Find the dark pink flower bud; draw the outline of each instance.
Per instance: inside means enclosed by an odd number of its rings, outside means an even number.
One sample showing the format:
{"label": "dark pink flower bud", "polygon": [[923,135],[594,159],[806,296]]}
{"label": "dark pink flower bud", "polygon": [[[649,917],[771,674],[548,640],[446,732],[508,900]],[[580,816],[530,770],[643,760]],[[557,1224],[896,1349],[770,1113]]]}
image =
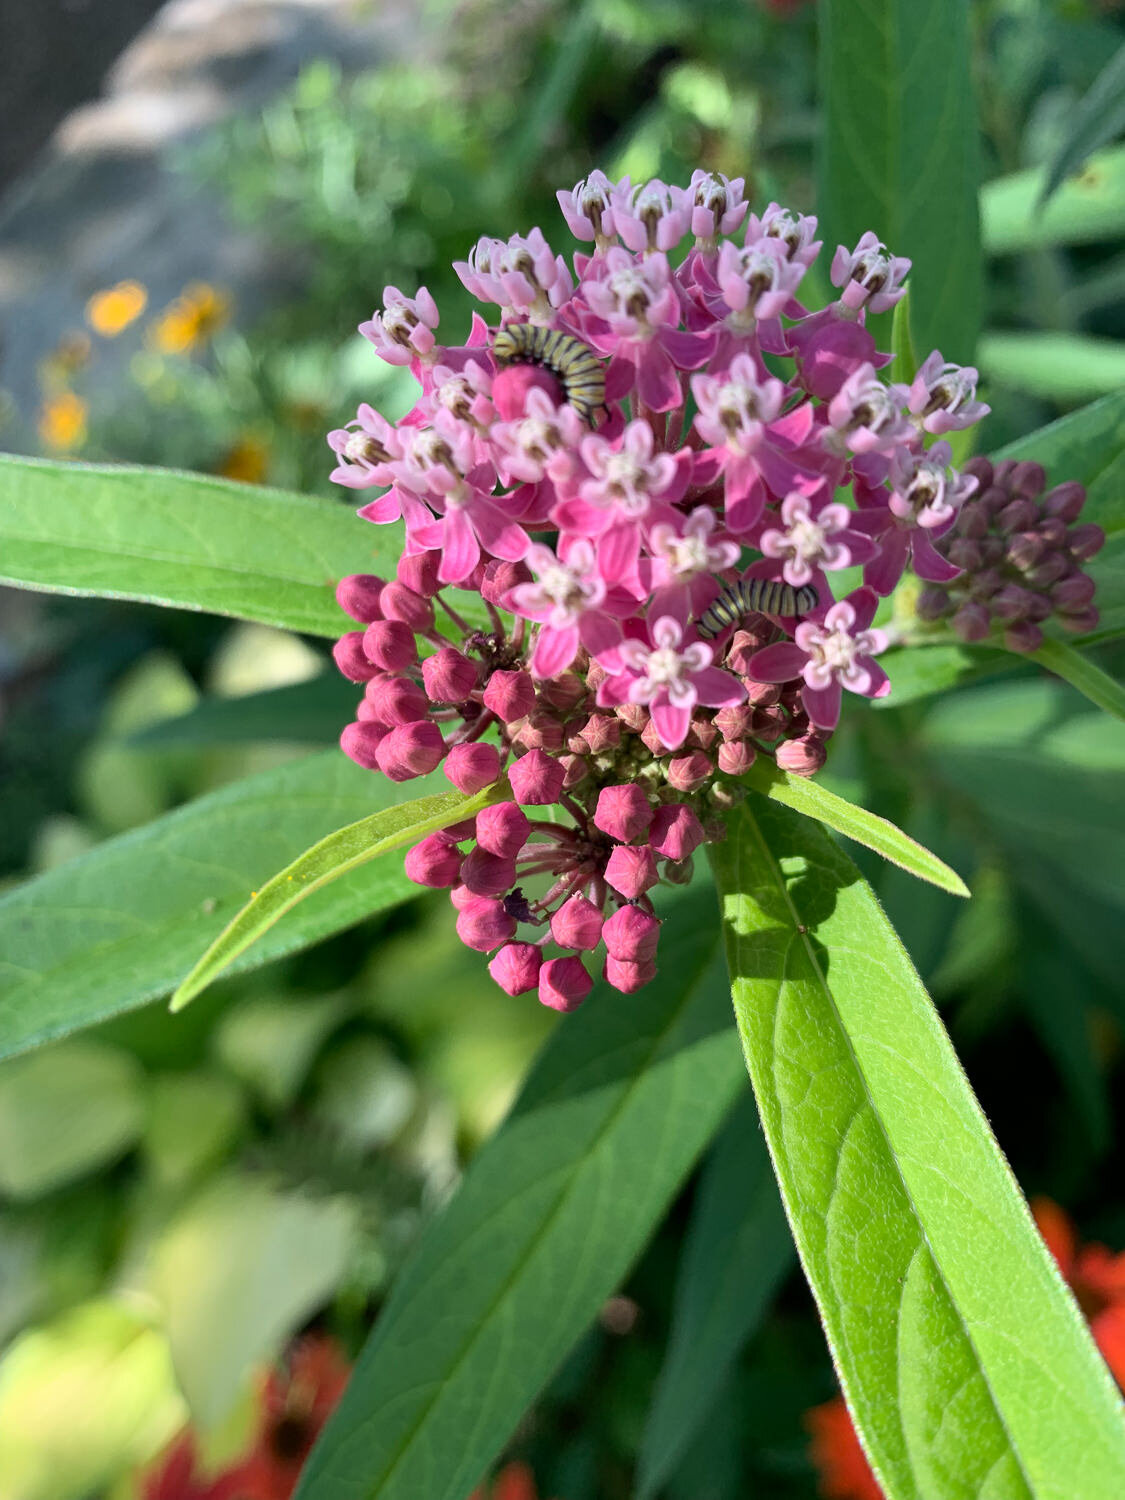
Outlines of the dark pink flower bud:
{"label": "dark pink flower bud", "polygon": [[963,506],[958,519],[957,530],[962,537],[974,540],[981,540],[988,534],[991,524],[991,517],[987,506],[981,503],[971,501]]}
{"label": "dark pink flower bud", "polygon": [[337,666],[344,676],[354,682],[368,681],[377,675],[379,668],[370,662],[364,650],[364,632],[356,631],[345,634],[333,645],[333,655]]}
{"label": "dark pink flower bud", "polygon": [[1030,603],[1033,596],[1026,589],[1014,584],[1006,584],[993,597],[991,601],[992,611],[997,618],[1004,621],[1014,621],[1025,617]]}
{"label": "dark pink flower bud", "polygon": [[385,585],[380,601],[384,619],[399,621],[409,626],[412,632],[429,630],[434,625],[434,608],[429,600],[396,580]]}
{"label": "dark pink flower bud", "polygon": [[1101,527],[1093,523],[1088,523],[1074,528],[1068,533],[1067,542],[1072,556],[1079,561],[1087,561],[1098,553],[1105,543],[1106,535]]}
{"label": "dark pink flower bud", "polygon": [[363,722],[373,721],[379,723],[385,732],[390,726],[383,724],[373,705],[364,698],[358,703],[356,711],[356,717],[358,721]]}
{"label": "dark pink flower bud", "polygon": [[441,830],[442,836],[452,842],[461,842],[475,837],[475,816],[449,825]]}
{"label": "dark pink flower bud", "polygon": [[1094,580],[1084,573],[1074,573],[1055,584],[1050,591],[1051,600],[1061,610],[1068,612],[1085,609],[1092,602],[1096,588]]}
{"label": "dark pink flower bud", "polygon": [[595,904],[576,892],[551,917],[550,928],[553,939],[560,947],[586,950],[590,950],[596,947],[600,941],[604,915]]}
{"label": "dark pink flower bud", "polygon": [[505,944],[488,965],[490,974],[497,984],[509,995],[516,996],[537,988],[542,962],[541,948],[532,943],[514,942]]}
{"label": "dark pink flower bud", "polygon": [[375,575],[348,575],[341,579],[336,588],[336,598],[341,608],[353,618],[365,624],[381,619],[380,597],[385,581]]}
{"label": "dark pink flower bud", "polygon": [[476,817],[476,835],[479,846],[494,855],[513,860],[523,847],[530,833],[530,823],[521,809],[511,802],[502,802],[483,809]]}
{"label": "dark pink flower bud", "polygon": [[1040,623],[1049,618],[1053,611],[1054,606],[1048,594],[1036,593],[1030,596],[1026,617],[1034,623]]}
{"label": "dark pink flower bud", "polygon": [[921,619],[935,622],[950,613],[953,607],[953,602],[948,593],[943,589],[931,586],[922,590],[917,602],[916,611]]}
{"label": "dark pink flower bud", "polygon": [[628,899],[633,900],[657,883],[658,877],[655,855],[648,845],[639,847],[618,845],[611,852],[605,869],[605,879],[613,888]]}
{"label": "dark pink flower bud", "polygon": [[657,967],[654,961],[636,962],[618,959],[609,954],[604,963],[603,973],[607,983],[620,992],[628,994],[637,991],[656,977]]}
{"label": "dark pink flower bud", "polygon": [[1043,643],[1043,633],[1039,627],[1029,621],[1021,621],[1008,627],[1004,633],[1004,641],[1009,650],[1021,653],[1029,653],[1038,649]]}
{"label": "dark pink flower bud", "polygon": [[1061,551],[1049,552],[1032,568],[1027,571],[1027,580],[1038,589],[1057,582],[1066,576],[1071,570],[1071,562]]}
{"label": "dark pink flower bud", "polygon": [[1051,517],[1056,517],[1068,524],[1073,523],[1081,512],[1086,499],[1086,491],[1083,485],[1075,481],[1068,481],[1052,488],[1043,499],[1044,512]]}
{"label": "dark pink flower bud", "polygon": [[417,661],[417,650],[413,631],[402,621],[381,621],[371,623],[364,632],[363,649],[369,660],[382,669],[391,672],[400,672]]}
{"label": "dark pink flower bud", "polygon": [[480,593],[485,600],[500,608],[507,608],[506,599],[511,590],[519,585],[532,581],[532,574],[524,563],[507,561],[493,560],[486,565],[480,589]]}
{"label": "dark pink flower bud", "polygon": [[457,587],[463,591],[480,594],[482,587],[487,565],[482,558],[466,579],[458,583]]}
{"label": "dark pink flower bud", "polygon": [[627,703],[619,706],[615,709],[615,714],[626,728],[637,734],[641,734],[649,722],[650,717],[647,709],[638,704]]}
{"label": "dark pink flower bud", "polygon": [[983,640],[989,635],[991,626],[989,611],[985,605],[979,602],[970,601],[961,605],[953,616],[950,623],[956,634],[967,643]]}
{"label": "dark pink flower bud", "polygon": [[1099,610],[1092,607],[1083,611],[1062,613],[1058,616],[1059,622],[1066,630],[1078,634],[1085,634],[1097,628],[1100,618]]}
{"label": "dark pink flower bud", "polygon": [[1034,526],[1039,517],[1038,508],[1032,500],[1017,498],[1005,505],[996,518],[1001,530],[1007,533],[1027,530]]}
{"label": "dark pink flower bud", "polygon": [[1035,498],[1041,494],[1046,484],[1046,472],[1042,465],[1033,461],[1025,460],[1016,463],[1008,479],[1008,486],[1013,493],[1026,498]]}
{"label": "dark pink flower bud", "polygon": [[417,884],[437,888],[452,887],[459,878],[462,856],[456,845],[437,833],[428,836],[407,852],[404,864],[405,872],[408,878]]}
{"label": "dark pink flower bud", "polygon": [[686,885],[692,880],[694,860],[689,857],[680,861],[665,861],[662,872],[662,877],[665,881],[675,884]]}
{"label": "dark pink flower bud", "polygon": [[425,695],[417,683],[408,677],[380,674],[368,683],[365,693],[366,700],[375,711],[377,717],[389,726],[402,725],[421,720],[427,713],[429,705]]}
{"label": "dark pink flower bud", "polygon": [[755,718],[754,709],[746,703],[724,708],[717,711],[714,717],[714,724],[725,740],[740,740],[753,732]]}
{"label": "dark pink flower bud", "polygon": [[688,748],[709,750],[713,748],[719,737],[719,731],[715,726],[712,720],[701,715],[697,715],[693,718],[691,727],[685,743]]}
{"label": "dark pink flower bud", "polygon": [[1060,548],[1066,546],[1071,537],[1071,533],[1066,524],[1061,518],[1047,515],[1042,517],[1038,524],[1038,531],[1040,535],[1049,546]]}
{"label": "dark pink flower bud", "polygon": [[450,747],[443,772],[456,788],[467,795],[472,795],[491,785],[499,778],[501,771],[501,759],[499,749],[491,743],[473,742]]}
{"label": "dark pink flower bud", "polygon": [[993,484],[993,467],[990,460],[982,455],[976,455],[968,460],[962,468],[962,472],[977,479],[979,488],[982,492]]}
{"label": "dark pink flower bud", "polygon": [[569,714],[585,702],[588,696],[587,686],[578,673],[569,670],[540,684],[540,695],[544,702],[564,714]]}
{"label": "dark pink flower bud", "polygon": [[589,994],[593,981],[580,959],[574,955],[549,960],[542,965],[539,978],[539,999],[544,1005],[561,1012],[573,1011],[581,1005]]}
{"label": "dark pink flower bud", "polygon": [[549,805],[555,803],[562,791],[565,778],[565,769],[558,760],[538,748],[527,752],[512,764],[509,771],[509,778],[516,801],[522,805]]}
{"label": "dark pink flower bud", "polygon": [[516,743],[527,749],[537,748],[556,751],[561,749],[564,743],[564,730],[561,722],[556,714],[545,708],[535,708],[528,714],[514,738]]}
{"label": "dark pink flower bud", "polygon": [[497,412],[504,421],[514,421],[524,416],[527,398],[531,390],[538,389],[545,391],[554,405],[561,405],[565,398],[560,382],[552,372],[542,367],[519,363],[514,363],[500,370],[492,380],[491,397]]}
{"label": "dark pink flower bud", "polygon": [[717,754],[718,767],[725,775],[740,776],[746,773],[756,761],[756,748],[746,740],[726,741],[720,745]]}
{"label": "dark pink flower bud", "polygon": [[694,812],[683,804],[673,803],[661,806],[656,812],[652,823],[651,844],[658,855],[674,860],[686,859],[703,841],[703,829]]}
{"label": "dark pink flower bud", "polygon": [[995,516],[1011,502],[1012,498],[1006,487],[994,482],[994,484],[979,491],[975,502],[970,502],[975,506],[979,505],[989,516]]}
{"label": "dark pink flower bud", "polygon": [[484,704],[504,723],[510,723],[527,716],[535,705],[536,697],[534,684],[529,672],[522,670],[499,670],[493,672],[483,694]]}
{"label": "dark pink flower bud", "polygon": [[[1044,542],[1036,531],[1016,533],[1012,538],[1006,550],[1006,560],[1018,570],[1025,571],[1035,564],[1044,551]],[[975,543],[964,541],[952,543],[948,551],[949,560],[957,566],[964,567],[980,566],[981,550]],[[974,548],[977,558],[976,562],[966,563],[959,560],[962,554],[955,549],[959,548]]]}
{"label": "dark pink flower bud", "polygon": [[727,655],[727,665],[740,676],[749,677],[752,658],[769,640],[769,636],[746,630],[738,630],[732,638]]}
{"label": "dark pink flower bud", "polygon": [[654,756],[661,756],[669,752],[661,739],[654,720],[650,717],[646,721],[641,731],[641,739],[644,744]]}
{"label": "dark pink flower bud", "polygon": [[827,748],[823,740],[818,735],[812,733],[783,742],[777,749],[776,760],[779,767],[794,774],[804,776],[812,776],[822,769],[827,757]]}
{"label": "dark pink flower bud", "polygon": [[516,866],[513,858],[497,855],[479,845],[465,857],[461,870],[461,880],[475,895],[498,897],[511,890],[516,880]]}
{"label": "dark pink flower bud", "polygon": [[399,582],[411,591],[428,599],[433,597],[440,589],[438,574],[441,558],[441,552],[434,550],[401,556],[396,566],[396,575]]}
{"label": "dark pink flower bud", "polygon": [[422,674],[426,692],[434,703],[463,703],[477,686],[478,672],[477,665],[453,646],[443,646],[422,663]]}
{"label": "dark pink flower bud", "polygon": [[582,782],[589,775],[589,764],[584,756],[576,754],[564,754],[559,757],[559,763],[564,767],[564,791],[568,791]]}
{"label": "dark pink flower bud", "polygon": [[355,722],[345,726],[340,737],[340,745],[345,754],[359,765],[367,769],[378,769],[377,753],[379,745],[389,732],[383,724],[372,722]]}
{"label": "dark pink flower bud", "polygon": [[1004,577],[998,569],[990,567],[981,569],[970,575],[967,580],[969,592],[974,599],[983,600],[988,599],[998,591],[1004,584]]}
{"label": "dark pink flower bud", "polygon": [[713,772],[713,765],[710,757],[704,751],[694,751],[687,755],[674,758],[668,763],[666,771],[668,784],[676,790],[687,793],[697,790],[709,780]]}
{"label": "dark pink flower bud", "polygon": [[863,365],[878,359],[874,337],[867,330],[853,321],[833,317],[815,324],[803,336],[799,326],[789,332],[795,346],[800,380],[805,389],[822,400],[829,401],[838,393],[845,380]]}
{"label": "dark pink flower bud", "polygon": [[600,792],[594,814],[594,823],[603,832],[622,843],[632,843],[644,835],[653,821],[653,809],[644,791],[636,783],[604,787]]}
{"label": "dark pink flower bud", "polygon": [[423,720],[393,728],[380,742],[376,752],[379,768],[392,780],[399,782],[427,774],[436,769],[445,753],[445,745],[440,729],[431,721]]}
{"label": "dark pink flower bud", "polygon": [[509,915],[501,901],[475,895],[461,903],[456,925],[458,936],[465,945],[478,952],[489,952],[507,942],[514,936],[517,926],[516,919]]}
{"label": "dark pink flower bud", "polygon": [[619,746],[621,739],[622,724],[615,714],[594,713],[586,720],[580,731],[580,736],[589,752],[596,755]]}
{"label": "dark pink flower bud", "polygon": [[603,925],[602,936],[609,954],[613,957],[626,962],[649,962],[655,958],[661,924],[658,918],[638,907],[626,905],[621,907],[608,918]]}
{"label": "dark pink flower bud", "polygon": [[[983,555],[979,542],[966,538],[953,538],[945,552],[952,566],[965,570],[979,569],[983,562]],[[1035,542],[1038,547],[1038,539],[1034,538]]]}

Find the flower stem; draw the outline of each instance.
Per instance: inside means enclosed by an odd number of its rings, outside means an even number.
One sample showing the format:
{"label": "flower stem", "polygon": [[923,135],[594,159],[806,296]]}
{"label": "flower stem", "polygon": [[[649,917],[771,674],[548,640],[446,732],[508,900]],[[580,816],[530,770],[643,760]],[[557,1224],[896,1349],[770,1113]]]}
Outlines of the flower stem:
{"label": "flower stem", "polygon": [[1119,719],[1125,719],[1125,688],[1073,647],[1062,641],[1047,637],[1040,648],[1028,654],[1042,666],[1067,682],[1097,706]]}

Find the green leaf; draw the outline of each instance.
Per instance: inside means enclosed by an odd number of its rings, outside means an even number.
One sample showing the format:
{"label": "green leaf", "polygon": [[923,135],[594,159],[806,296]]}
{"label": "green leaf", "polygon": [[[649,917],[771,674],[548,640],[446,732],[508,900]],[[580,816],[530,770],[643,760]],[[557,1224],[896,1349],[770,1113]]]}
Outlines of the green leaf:
{"label": "green leaf", "polygon": [[1073,647],[1059,640],[1049,638],[1030,656],[1044,667],[1069,683],[1092,702],[1118,719],[1125,719],[1125,686],[1116,681]]}
{"label": "green leaf", "polygon": [[327,637],[340,636],[349,624],[333,598],[337,580],[347,573],[393,569],[397,551],[379,530],[360,521],[348,505],[191,473],[147,468],[101,466],[0,456],[0,581],[38,590],[133,599],[247,619]]}
{"label": "green leaf", "polygon": [[1044,167],[1029,168],[994,180],[984,186],[980,197],[982,238],[986,251],[992,255],[1005,255],[1036,249],[1097,242],[1118,237],[1125,229],[1125,148],[1116,148],[1093,155],[1080,175],[1065,182],[1040,212],[1039,203],[1048,174]]}
{"label": "green leaf", "polygon": [[1071,176],[1095,150],[1110,143],[1125,132],[1125,44],[1113,56],[1070,115],[1065,136],[1048,164],[1046,179],[1039,202],[1043,205],[1067,177]]}
{"label": "green leaf", "polygon": [[331,670],[310,680],[233,697],[204,698],[187,712],[157,722],[128,736],[128,745],[141,748],[210,746],[270,741],[297,744],[328,745],[338,743],[341,726],[353,718],[359,688]]}
{"label": "green leaf", "polygon": [[769,1309],[774,1296],[793,1261],[793,1245],[761,1134],[761,1126],[753,1099],[748,1093],[729,1119],[703,1171],[678,1277],[668,1349],[646,1425],[638,1460],[637,1496],[642,1500],[658,1492],[705,1421],[735,1360]]}
{"label": "green leaf", "polygon": [[820,0],[821,120],[818,206],[826,244],[853,247],[864,232],[873,229],[894,253],[912,259],[910,320],[917,349],[925,353],[936,347],[957,362],[970,362],[980,325],[982,285],[977,193],[979,176],[977,111],[970,72],[969,0]]}
{"label": "green leaf", "polygon": [[1018,664],[1013,653],[985,648],[945,643],[932,645],[913,644],[892,648],[880,661],[893,683],[891,693],[884,698],[872,700],[872,708],[879,711],[896,708],[945,691],[980,677],[1013,670]]}
{"label": "green leaf", "polygon": [[781,769],[762,757],[740,778],[761,795],[813,818],[867,847],[919,878],[955,895],[969,896],[970,892],[959,875],[941,860],[892,823],[830,791],[815,780],[794,775]]}
{"label": "green leaf", "polygon": [[1111,533],[1125,529],[1125,389],[1105,396],[1005,446],[996,453],[995,459],[1033,459],[1047,468],[1050,484],[1076,479],[1089,491],[1081,519],[1098,523]]}
{"label": "green leaf", "polygon": [[1088,401],[1125,386],[1125,342],[1063,332],[989,332],[981,337],[978,355],[979,367],[990,381],[1040,397],[1065,403]]}
{"label": "green leaf", "polygon": [[506,780],[502,780],[472,797],[451,790],[385,809],[332,832],[268,880],[227,925],[178,986],[170,1000],[173,1012],[183,1008],[280,920],[291,909],[319,889],[387,853],[471,816],[485,807],[512,796]]}
{"label": "green leaf", "polygon": [[918,361],[912,337],[910,312],[911,292],[909,287],[893,309],[891,345],[893,358],[889,377],[893,382],[911,385],[918,370]]}
{"label": "green leaf", "polygon": [[659,978],[633,996],[599,987],[579,1012],[560,1021],[508,1120],[474,1158],[454,1198],[429,1228],[394,1289],[337,1410],[305,1469],[298,1493],[303,1500],[462,1500],[510,1436],[525,1409],[621,1281],[740,1089],[740,1062],[725,1012],[725,987],[710,889],[706,884],[674,901],[661,938]]}
{"label": "green leaf", "polygon": [[786,1208],[853,1415],[888,1500],[1112,1500],[1125,1492],[1125,1430],[1117,1391],[1011,1177],[929,999],[868,886],[845,855],[814,825],[766,802],[751,802],[732,815],[729,840],[714,849],[738,1026]]}
{"label": "green leaf", "polygon": [[[293,762],[214,792],[144,827],[122,835],[0,897],[0,1058],[90,1025],[168,992],[197,956],[243,905],[248,893],[313,842],[345,822],[443,783],[444,778],[398,786],[355,765],[336,750]],[[357,871],[315,895],[282,922],[235,967],[247,968],[308,945],[418,892],[395,859]]]}

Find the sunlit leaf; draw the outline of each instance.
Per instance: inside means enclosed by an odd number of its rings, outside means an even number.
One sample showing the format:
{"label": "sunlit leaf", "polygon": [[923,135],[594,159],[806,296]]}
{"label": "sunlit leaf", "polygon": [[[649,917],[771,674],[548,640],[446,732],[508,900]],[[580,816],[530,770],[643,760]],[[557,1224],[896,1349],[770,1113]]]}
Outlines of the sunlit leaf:
{"label": "sunlit leaf", "polygon": [[1065,403],[1088,401],[1125,386],[1125,342],[1066,332],[993,332],[981,336],[978,354],[978,363],[987,380],[1040,397]]}
{"label": "sunlit leaf", "polygon": [[1073,174],[1095,150],[1112,142],[1125,132],[1125,44],[1112,57],[1068,117],[1064,136],[1049,163],[1040,203],[1046,202],[1068,176]]}
{"label": "sunlit leaf", "polygon": [[1039,202],[1047,176],[1046,167],[1029,168],[995,179],[984,186],[981,193],[981,227],[985,250],[994,256],[1053,246],[1091,243],[1118,237],[1125,228],[1125,148],[1118,147],[1093,155],[1079,174],[1063,183],[1040,212]]}

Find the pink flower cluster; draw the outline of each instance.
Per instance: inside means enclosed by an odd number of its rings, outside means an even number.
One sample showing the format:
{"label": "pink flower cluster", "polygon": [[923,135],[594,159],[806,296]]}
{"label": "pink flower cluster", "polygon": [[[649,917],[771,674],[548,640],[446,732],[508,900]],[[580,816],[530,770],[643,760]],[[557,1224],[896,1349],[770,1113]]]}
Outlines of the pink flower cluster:
{"label": "pink flower cluster", "polygon": [[[568,229],[587,246],[567,261],[540,232],[480,241],[455,271],[493,319],[476,314],[464,344],[442,345],[434,298],[386,289],[383,309],[360,328],[384,360],[411,368],[422,389],[416,406],[395,424],[364,404],[347,427],[329,434],[338,484],[381,492],[358,513],[378,525],[402,521],[406,538],[395,579],[345,578],[337,597],[360,626],[337,643],[337,664],[365,693],[341,745],[354,760],[400,781],[443,767],[454,786],[474,793],[506,774],[514,797],[412,849],[406,869],[421,884],[450,888],[463,941],[493,957],[490,971],[511,994],[536,989],[545,1004],[569,1010],[588,994],[595,950],[611,985],[631,991],[653,976],[658,924],[649,894],[660,880],[688,880],[694,849],[720,836],[731,784],[763,752],[791,771],[814,774],[839,716],[843,689],[873,698],[890,690],[876,657],[887,643],[872,617],[909,565],[928,582],[947,582],[957,571],[935,547],[978,482],[954,471],[944,433],[973,424],[987,409],[975,400],[976,373],[931,354],[910,386],[889,383],[865,317],[899,301],[908,266],[869,234],[835,253],[829,275],[840,299],[811,313],[798,296],[820,248],[814,220],[775,205],[751,214],[741,181],[698,170],[687,188],[592,176],[558,198]],[[815,591],[817,606],[803,616],[737,618],[718,601],[723,586],[755,578]],[[831,575],[859,564],[864,584],[836,600]]]}

